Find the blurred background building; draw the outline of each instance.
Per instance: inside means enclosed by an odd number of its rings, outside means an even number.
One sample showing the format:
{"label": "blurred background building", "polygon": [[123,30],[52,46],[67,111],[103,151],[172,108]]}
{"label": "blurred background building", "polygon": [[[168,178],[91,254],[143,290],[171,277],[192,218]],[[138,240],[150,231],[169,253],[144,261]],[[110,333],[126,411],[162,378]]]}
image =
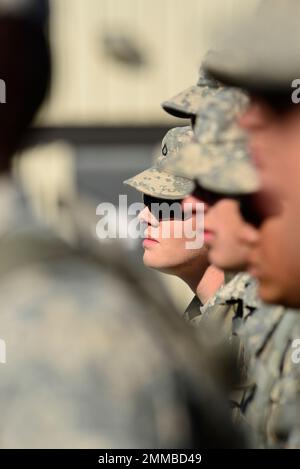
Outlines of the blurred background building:
{"label": "blurred background building", "polygon": [[[158,143],[169,128],[186,123],[168,117],[159,106],[162,101],[196,82],[200,60],[211,45],[215,29],[221,24],[230,22],[241,14],[254,11],[258,4],[259,0],[155,0],[50,0],[51,13],[50,32],[54,64],[52,89],[50,98],[44,107],[30,136],[30,143],[48,145],[28,150],[18,166],[18,170],[35,203],[36,210],[67,237],[72,231],[62,206],[77,195],[88,199],[96,221],[96,206],[103,201],[118,203],[118,195],[128,193],[130,203],[139,199],[138,194],[122,185],[123,180],[149,166],[151,162],[153,146]],[[178,289],[178,280],[170,281],[183,307],[191,295],[184,287]],[[49,171],[39,170],[42,157],[47,159]]]}

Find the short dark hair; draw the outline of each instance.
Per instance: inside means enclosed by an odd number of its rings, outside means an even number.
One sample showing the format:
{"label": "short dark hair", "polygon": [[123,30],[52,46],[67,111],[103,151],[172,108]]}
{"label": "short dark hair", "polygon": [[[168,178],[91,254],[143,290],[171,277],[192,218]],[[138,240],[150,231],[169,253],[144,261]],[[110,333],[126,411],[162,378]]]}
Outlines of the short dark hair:
{"label": "short dark hair", "polygon": [[50,84],[51,64],[49,44],[43,28],[36,24],[18,18],[0,17],[0,79],[4,80],[6,85],[6,104],[0,104],[0,171],[5,171],[9,169],[12,156],[19,147],[26,131],[30,125],[47,94]]}

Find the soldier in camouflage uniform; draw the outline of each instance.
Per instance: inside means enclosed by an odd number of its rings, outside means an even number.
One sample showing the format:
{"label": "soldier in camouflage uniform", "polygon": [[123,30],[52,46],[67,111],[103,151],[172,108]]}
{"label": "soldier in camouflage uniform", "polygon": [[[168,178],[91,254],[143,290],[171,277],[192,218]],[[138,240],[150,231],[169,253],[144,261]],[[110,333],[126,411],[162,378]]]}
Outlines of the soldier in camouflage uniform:
{"label": "soldier in camouflage uniform", "polygon": [[[190,119],[191,125],[195,133],[195,126],[197,119],[197,114],[202,105],[205,107],[205,103],[207,99],[217,94],[224,88],[220,82],[212,78],[201,65],[197,84],[192,86],[163,102],[162,107],[167,113],[175,117],[185,119]],[[188,307],[185,313],[185,316],[188,321],[193,321],[199,314],[198,302],[195,296],[191,303]],[[210,305],[214,304],[215,301],[214,294],[206,304],[204,310]],[[192,179],[194,178],[193,169],[188,173],[184,172],[185,176]],[[225,283],[229,282],[233,276],[231,273],[225,275]],[[196,132],[194,146],[196,153],[198,148],[197,141],[197,130]],[[192,149],[192,143],[190,146],[190,151],[194,151]],[[203,309],[201,306],[200,312],[201,314]],[[169,170],[172,174],[172,169]]]}
{"label": "soldier in camouflage uniform", "polygon": [[[218,165],[221,158],[226,158],[227,161],[234,157],[238,160],[239,158],[243,158],[245,154],[245,142],[244,137],[240,131],[233,126],[233,119],[247,103],[247,97],[239,91],[230,89],[221,89],[212,97],[208,97],[203,101],[201,106],[198,110],[194,131],[195,137],[194,141],[185,146],[174,158],[171,163],[165,160],[162,164],[163,169],[171,174],[196,180],[198,184],[198,188],[193,192],[198,199],[206,201],[206,211],[209,211],[210,199],[205,198],[209,191],[201,190],[200,176],[208,174]],[[207,303],[207,307],[214,305],[216,299],[212,299]],[[230,281],[233,280],[233,284],[237,285],[237,279],[232,280],[233,275],[229,275]],[[205,181],[208,182],[207,176]]]}
{"label": "soldier in camouflage uniform", "polygon": [[[247,104],[248,100],[245,94],[237,90],[221,88],[212,96],[207,96],[198,110],[194,128],[195,140],[187,145],[177,154],[172,162],[166,161],[162,163],[163,169],[172,174],[197,180],[197,188],[192,195],[198,200],[205,201],[205,217],[209,212],[213,197],[211,197],[210,186],[206,189],[206,185],[202,184],[202,180],[208,183],[208,176],[213,173],[223,159],[228,163],[233,158],[238,161],[245,158],[246,150],[245,135],[234,125],[234,120]],[[222,331],[221,337],[226,336],[233,345],[238,347],[240,358],[239,363],[243,375],[245,373],[243,361],[243,349],[235,339],[244,310],[243,299],[244,289],[251,281],[248,275],[235,270],[225,272],[226,283],[216,293],[203,307],[200,315],[190,318],[192,324],[202,331],[212,327],[212,331],[209,336],[218,335],[217,331]],[[241,401],[241,392],[236,396],[232,396],[232,405],[234,409],[238,409]],[[238,410],[233,412],[238,415]]]}
{"label": "soldier in camouflage uniform", "polygon": [[[299,132],[300,115],[299,110],[299,23],[300,3],[294,0],[289,0],[285,3],[263,2],[255,22],[246,19],[233,29],[232,40],[226,40],[217,52],[211,54],[206,60],[206,67],[216,76],[220,77],[224,82],[245,88],[251,93],[250,105],[246,112],[240,119],[240,125],[248,132],[251,151],[258,167],[263,189],[285,205],[281,219],[273,220],[271,216],[266,217],[259,238],[256,242],[258,263],[256,270],[259,274],[260,293],[265,301],[280,302],[288,306],[299,307],[300,303],[299,286],[300,271],[299,220],[299,203],[300,199],[299,182],[299,149],[300,145]],[[285,253],[276,268],[275,261],[279,250]],[[274,236],[274,241],[269,242],[267,236]],[[266,22],[271,25],[266,31]],[[225,46],[227,50],[221,51]]]}
{"label": "soldier in camouflage uniform", "polygon": [[[245,361],[247,369],[244,395],[240,407],[246,423],[252,431],[254,440],[253,446],[263,448],[299,448],[299,413],[300,405],[299,382],[299,365],[292,360],[293,348],[293,340],[299,337],[300,327],[300,320],[299,311],[287,309],[280,305],[270,306],[263,303],[258,296],[256,281],[245,274],[244,278],[246,281],[241,296],[243,303],[243,313],[236,322],[236,332],[243,344],[245,353]],[[247,204],[247,196],[254,169],[249,165],[249,161],[240,162],[234,168],[234,159],[229,166],[224,159],[219,168],[210,175],[207,187],[214,185],[213,193],[219,195],[221,201],[225,193],[228,201],[228,197],[233,197],[236,203]],[[213,208],[207,218],[208,228],[213,225],[210,219],[213,215]],[[237,232],[237,251],[239,244],[243,245],[243,239]],[[244,177],[240,178],[241,163],[245,166],[241,174],[248,175],[246,183]],[[251,220],[248,218],[241,229],[247,230]],[[229,268],[238,268],[238,264],[232,262],[227,264]],[[240,264],[240,268],[244,267],[247,258]],[[221,207],[215,212],[215,216],[219,216]],[[205,176],[201,182],[205,187]],[[212,254],[215,246],[212,241]],[[221,223],[217,222],[221,231]],[[219,295],[224,297],[224,291]],[[252,255],[249,249],[248,256]],[[216,238],[219,233],[215,232]],[[232,256],[234,260],[234,251]]]}
{"label": "soldier in camouflage uniform", "polygon": [[[192,179],[171,175],[161,170],[161,164],[167,160],[170,164],[180,149],[192,141],[194,137],[193,132],[190,126],[170,129],[162,140],[160,152],[154,156],[153,166],[124,182],[143,194],[145,205],[139,216],[140,221],[146,224],[145,239],[150,236],[159,242],[154,245],[148,246],[144,240],[144,262],[146,266],[154,268],[168,274],[177,276],[187,283],[194,292],[195,296],[189,305],[184,315],[189,318],[200,315],[203,306],[223,283],[223,273],[214,267],[209,265],[207,257],[207,250],[199,238],[199,247],[187,248],[188,243],[192,243],[195,237],[188,237],[189,233],[197,222],[195,212],[183,219],[184,215],[184,206],[189,203],[189,195],[193,190],[195,185]],[[158,210],[167,204],[167,208],[173,206],[174,202],[178,204],[179,213],[177,217],[173,212],[165,217],[159,216]],[[199,226],[197,232],[203,229]],[[180,236],[176,235],[177,230]]]}
{"label": "soldier in camouflage uniform", "polygon": [[32,9],[29,16],[25,1],[4,2],[0,1],[0,60],[10,92],[7,104],[0,108],[1,133],[0,228],[1,232],[0,293],[1,304],[0,325],[1,337],[7,344],[7,364],[1,364],[0,397],[0,448],[94,448],[197,447],[238,447],[243,445],[242,436],[231,426],[204,350],[197,338],[174,311],[161,287],[151,275],[134,270],[119,244],[101,246],[90,238],[80,235],[90,228],[79,226],[77,247],[68,246],[35,219],[25,198],[9,172],[12,155],[45,95],[49,77],[49,54],[39,16],[41,1],[33,0],[27,4]]}
{"label": "soldier in camouflage uniform", "polygon": [[[299,338],[300,324],[299,311],[287,309],[281,306],[267,306],[258,298],[256,282],[246,273],[240,276],[223,288],[217,296],[215,304],[230,303],[234,297],[243,302],[239,314],[233,318],[232,330],[240,339],[244,347],[247,370],[245,377],[244,390],[240,406],[245,421],[252,433],[255,447],[272,448],[299,448],[299,413],[300,409],[299,380],[299,364],[292,359],[294,339]],[[214,149],[209,147],[198,149],[198,164],[195,151],[189,154],[187,146],[178,156],[178,163],[173,165],[179,174],[186,174],[196,167],[197,181],[202,190],[200,194],[203,198],[203,189],[209,192],[214,199],[214,203],[207,216],[207,227],[216,230],[216,225],[212,224],[212,214],[215,209],[215,217],[220,217],[220,212],[214,208],[224,200],[233,204],[241,204],[244,213],[245,207],[250,202],[252,194],[258,193],[259,185],[257,175],[251,163],[247,152],[235,147],[231,140],[222,154],[215,158]],[[218,267],[235,269],[247,267],[247,257],[237,259],[235,252],[229,253],[222,257],[220,253],[222,239],[220,235],[222,228],[218,220],[218,231],[214,231],[216,240],[211,240],[211,254],[215,254],[216,244],[220,245],[218,256],[211,255],[211,260],[219,260]],[[230,115],[229,102],[219,102],[228,91],[220,93],[218,102],[213,99],[208,100],[206,104],[215,115],[215,123],[221,118],[224,110],[223,120]],[[247,229],[251,220],[247,218],[248,226],[241,218],[241,214],[235,213],[239,219],[240,229]],[[243,141],[243,132],[236,127],[235,136],[240,143]],[[236,250],[240,249],[238,244],[240,237],[237,232]],[[207,319],[218,313],[210,311]],[[225,138],[219,134],[223,147]],[[248,250],[243,250],[245,257]],[[234,135],[231,128],[231,139]],[[223,230],[227,229],[225,224]]]}
{"label": "soldier in camouflage uniform", "polygon": [[[299,383],[300,373],[299,364],[292,358],[294,350],[293,341],[299,337],[300,329],[300,318],[298,310],[287,309],[279,305],[266,305],[259,299],[256,281],[249,277],[242,292],[243,312],[236,329],[237,333],[245,348],[245,360],[247,367],[247,381],[245,385],[245,391],[241,404],[241,408],[245,421],[253,433],[254,445],[261,448],[299,448],[300,413],[300,402]],[[247,212],[247,206],[250,202],[250,186],[255,184],[254,169],[247,160],[236,165],[233,158],[229,166],[224,159],[219,168],[214,170],[210,176],[202,178],[202,183],[205,187],[205,178],[208,182],[207,187],[214,187],[213,192],[219,195],[221,201],[224,194],[236,203],[240,203],[243,209],[242,213]],[[251,256],[251,250],[243,240],[243,236],[238,231],[237,236],[238,242],[236,247],[238,251],[240,245],[245,244],[248,249],[248,256]],[[256,229],[255,226],[249,226],[252,218],[248,217],[241,225],[240,230]],[[207,219],[208,228],[213,225],[209,218],[213,216],[213,208]],[[228,268],[237,268],[238,264],[228,262]],[[220,217],[221,206],[215,212],[215,217]],[[240,265],[241,269],[247,261],[247,256]],[[212,254],[216,245],[212,242]],[[223,229],[219,221],[219,230]],[[215,232],[216,238],[219,233]]]}
{"label": "soldier in camouflage uniform", "polygon": [[[294,81],[299,75],[299,2],[292,0],[283,3],[263,2],[260,9],[260,14],[254,22],[247,18],[234,28],[230,39],[221,45],[219,50],[208,57],[205,64],[210,73],[227,84],[241,87],[250,92],[251,97],[249,109],[239,120],[240,125],[248,132],[250,148],[258,167],[262,188],[280,200],[283,195],[288,203],[277,217],[265,212],[255,237],[251,233],[251,244],[253,249],[266,242],[265,237],[267,224],[282,219],[283,242],[277,242],[274,235],[268,243],[274,246],[273,251],[268,250],[268,256],[264,256],[261,249],[258,261],[261,266],[260,270],[268,274],[268,290],[264,284],[263,273],[259,274],[260,291],[267,301],[279,301],[284,304],[299,307],[299,195],[299,108],[292,102]],[[279,442],[282,447],[299,447],[299,365],[291,359],[293,339],[299,339],[298,311],[278,307],[271,320],[261,310],[261,318],[256,315],[257,321],[253,328],[253,339],[259,358],[257,373],[263,386],[255,388],[247,401],[253,402],[248,411],[252,418],[259,422],[259,429],[267,428],[269,445]],[[276,256],[280,258],[277,270],[271,264]],[[289,217],[284,216],[288,209]],[[271,25],[266,30],[266,24]]]}

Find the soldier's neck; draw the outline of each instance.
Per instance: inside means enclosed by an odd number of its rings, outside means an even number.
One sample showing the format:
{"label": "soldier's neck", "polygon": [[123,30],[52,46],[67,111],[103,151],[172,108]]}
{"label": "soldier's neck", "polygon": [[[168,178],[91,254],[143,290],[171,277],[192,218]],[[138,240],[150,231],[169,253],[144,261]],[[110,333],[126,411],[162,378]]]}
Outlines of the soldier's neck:
{"label": "soldier's neck", "polygon": [[178,275],[191,289],[198,297],[204,305],[216,292],[224,283],[224,272],[211,265],[207,266],[207,264],[200,273],[199,269],[191,269],[190,271],[182,272]]}
{"label": "soldier's neck", "polygon": [[216,292],[224,283],[224,273],[220,270],[214,266],[209,266],[205,272],[202,278],[198,284],[195,292],[198,297],[204,305]]}

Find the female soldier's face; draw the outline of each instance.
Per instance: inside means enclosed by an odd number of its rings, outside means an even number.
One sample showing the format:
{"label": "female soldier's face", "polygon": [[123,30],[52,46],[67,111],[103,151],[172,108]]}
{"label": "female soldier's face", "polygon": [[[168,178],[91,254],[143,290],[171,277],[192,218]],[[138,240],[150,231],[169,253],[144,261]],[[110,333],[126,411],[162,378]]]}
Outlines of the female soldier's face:
{"label": "female soldier's face", "polygon": [[206,241],[209,248],[209,261],[220,269],[238,271],[246,269],[250,247],[239,237],[239,233],[245,223],[243,220],[239,210],[239,204],[236,200],[227,198],[221,198],[209,208],[205,217]]}
{"label": "female soldier's face", "polygon": [[[181,205],[183,212],[189,207],[193,207],[189,218],[184,221],[181,216],[161,218],[156,214],[155,217],[155,210],[150,211],[150,207],[146,206],[139,215],[139,220],[146,224],[143,243],[144,251],[143,261],[146,266],[159,270],[163,272],[179,276],[183,273],[185,273],[192,269],[200,270],[204,265],[208,265],[208,255],[206,247],[203,246],[201,232],[203,236],[202,216],[197,216],[197,207],[199,207],[199,201],[191,196],[181,201]],[[162,199],[155,199],[159,201],[167,203]],[[196,235],[191,235],[193,230]]]}

